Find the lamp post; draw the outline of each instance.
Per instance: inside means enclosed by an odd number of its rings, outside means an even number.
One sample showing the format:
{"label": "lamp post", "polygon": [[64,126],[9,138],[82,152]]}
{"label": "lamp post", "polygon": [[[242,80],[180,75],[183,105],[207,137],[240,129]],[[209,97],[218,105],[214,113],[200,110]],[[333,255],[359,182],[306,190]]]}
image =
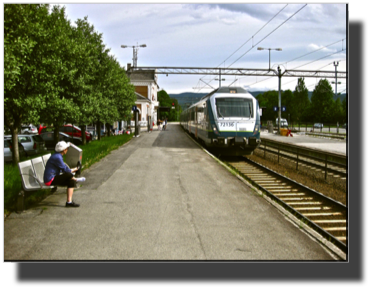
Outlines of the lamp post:
{"label": "lamp post", "polygon": [[147,45],[145,44],[141,44],[143,45],[129,46],[125,45],[121,45],[121,48],[125,48],[132,47],[133,49],[133,66],[136,67],[137,67],[137,57],[138,49],[141,47],[147,47]]}
{"label": "lamp post", "polygon": [[339,65],[339,61],[335,62],[335,60],[333,63],[335,67],[335,82],[331,82],[334,84],[335,84],[335,98],[337,95],[337,84],[341,84],[341,82],[338,82],[337,79],[337,66]]}
{"label": "lamp post", "polygon": [[270,54],[271,50],[282,51],[282,48],[265,48],[259,47],[256,49],[260,51],[263,50],[269,50],[269,71],[270,69],[271,56]]}

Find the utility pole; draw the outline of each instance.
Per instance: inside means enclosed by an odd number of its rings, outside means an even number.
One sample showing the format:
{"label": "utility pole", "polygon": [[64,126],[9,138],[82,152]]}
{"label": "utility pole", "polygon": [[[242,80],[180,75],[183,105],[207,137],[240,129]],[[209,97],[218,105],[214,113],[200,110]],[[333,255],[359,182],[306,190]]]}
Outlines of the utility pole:
{"label": "utility pole", "polygon": [[337,95],[337,85],[338,83],[341,84],[341,82],[338,82],[337,79],[337,67],[339,64],[338,60],[337,62],[334,61],[333,63],[335,67],[335,82],[332,82],[333,84],[335,83],[335,98]]}
{"label": "utility pole", "polygon": [[281,75],[281,70],[280,66],[278,66],[278,70],[279,84],[279,97],[278,114],[278,135],[280,135],[281,121]]}

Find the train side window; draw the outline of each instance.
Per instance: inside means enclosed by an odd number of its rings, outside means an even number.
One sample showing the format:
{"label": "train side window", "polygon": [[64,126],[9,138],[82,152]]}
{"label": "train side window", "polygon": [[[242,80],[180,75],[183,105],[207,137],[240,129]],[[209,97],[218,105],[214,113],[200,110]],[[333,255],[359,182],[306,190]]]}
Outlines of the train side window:
{"label": "train side window", "polygon": [[201,106],[198,108],[197,115],[197,123],[200,124],[201,124],[204,119],[204,110],[203,106]]}

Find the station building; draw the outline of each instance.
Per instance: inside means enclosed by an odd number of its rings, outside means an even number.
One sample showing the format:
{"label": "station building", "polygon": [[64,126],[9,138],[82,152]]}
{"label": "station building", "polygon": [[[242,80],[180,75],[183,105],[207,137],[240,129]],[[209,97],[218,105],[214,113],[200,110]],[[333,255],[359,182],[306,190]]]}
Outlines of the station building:
{"label": "station building", "polygon": [[[157,123],[157,113],[159,106],[159,102],[157,99],[157,95],[159,88],[157,81],[157,76],[155,70],[139,71],[132,71],[131,64],[127,64],[127,76],[129,79],[131,84],[135,87],[136,101],[135,103],[139,114],[138,119],[141,130],[147,130],[148,126],[150,122],[154,122],[155,126]],[[115,130],[119,130],[126,129],[129,125],[133,127],[135,123],[133,118],[131,121],[118,121],[114,122],[113,127]]]}
{"label": "station building", "polygon": [[[155,70],[141,71],[131,71],[131,64],[127,64],[127,75],[130,80],[130,83],[134,85],[136,97],[137,97],[136,104],[139,114],[138,120],[141,127],[147,126],[152,120],[156,125],[157,119],[157,110],[159,106],[159,102],[157,99],[157,95],[159,88],[157,81],[157,76]],[[135,123],[131,121],[132,125]]]}

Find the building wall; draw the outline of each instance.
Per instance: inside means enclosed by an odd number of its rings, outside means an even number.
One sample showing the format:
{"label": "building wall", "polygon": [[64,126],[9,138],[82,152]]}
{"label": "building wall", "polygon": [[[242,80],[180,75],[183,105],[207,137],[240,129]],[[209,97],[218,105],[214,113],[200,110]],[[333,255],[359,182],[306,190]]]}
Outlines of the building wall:
{"label": "building wall", "polygon": [[133,80],[133,76],[130,82],[135,88],[135,92],[140,94],[150,101],[138,100],[136,101],[136,105],[141,111],[139,114],[139,120],[141,125],[146,126],[149,118],[156,124],[157,120],[157,114],[156,107],[158,107],[159,103],[157,99],[157,94],[159,88],[157,84],[157,75],[155,75],[155,79],[148,79],[152,76],[149,76],[145,79]]}
{"label": "building wall", "polygon": [[149,87],[147,86],[142,86],[138,85],[140,86],[135,86],[135,92],[136,92],[147,98],[149,98],[148,92],[149,94]]}

